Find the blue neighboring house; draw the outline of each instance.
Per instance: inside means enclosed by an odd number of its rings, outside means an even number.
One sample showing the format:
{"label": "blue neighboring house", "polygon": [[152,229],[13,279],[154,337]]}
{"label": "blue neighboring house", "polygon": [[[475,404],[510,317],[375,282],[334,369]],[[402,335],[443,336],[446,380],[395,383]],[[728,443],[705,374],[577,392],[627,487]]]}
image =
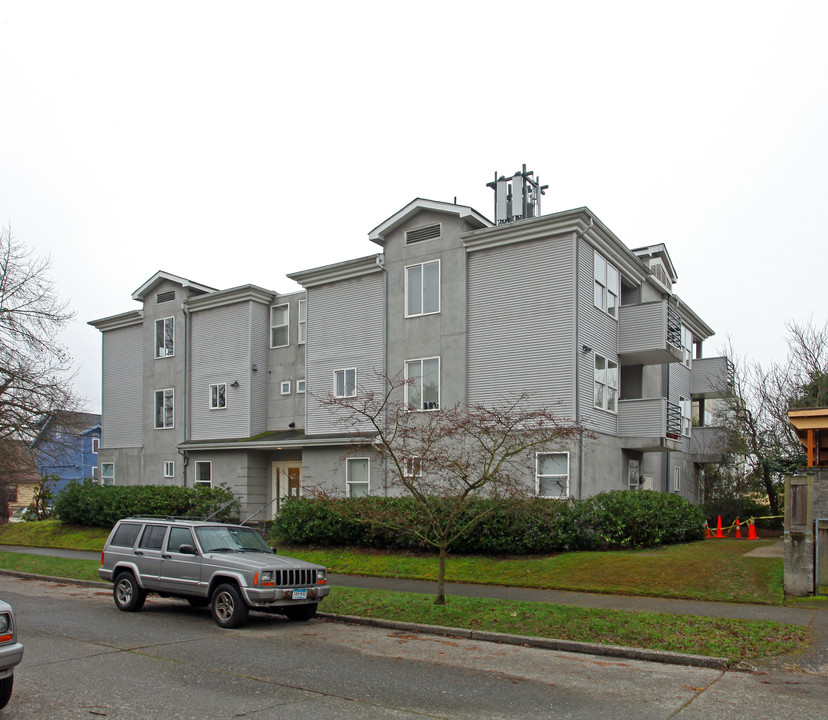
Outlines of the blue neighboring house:
{"label": "blue neighboring house", "polygon": [[101,415],[81,412],[61,412],[48,417],[31,447],[35,454],[37,467],[41,477],[54,474],[61,479],[51,488],[56,495],[73,479],[82,480],[87,478],[98,479],[98,454],[101,438]]}

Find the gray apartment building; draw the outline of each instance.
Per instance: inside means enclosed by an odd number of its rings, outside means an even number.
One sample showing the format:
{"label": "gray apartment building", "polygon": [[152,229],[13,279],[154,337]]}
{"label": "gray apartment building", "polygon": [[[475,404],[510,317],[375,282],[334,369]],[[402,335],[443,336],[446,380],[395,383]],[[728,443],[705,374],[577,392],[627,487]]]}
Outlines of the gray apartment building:
{"label": "gray apartment building", "polygon": [[460,403],[485,403],[527,392],[531,402],[567,418],[578,418],[589,432],[582,440],[526,459],[526,485],[540,496],[581,498],[610,489],[650,489],[676,493],[698,502],[703,464],[722,460],[720,429],[711,426],[710,400],[721,396],[733,372],[727,357],[703,358],[702,347],[714,331],[675,294],[676,272],[664,244],[630,250],[586,207],[540,216],[538,188],[525,171],[496,183],[495,222],[470,207],[417,198],[368,233],[377,251],[364,257],[289,274],[303,290],[285,295],[253,285],[217,290],[165,272],[156,273],[132,294],[140,309],[90,322],[103,333],[103,402],[99,476],[106,484],[227,484],[241,500],[243,517],[258,512],[257,519],[270,519],[283,499],[321,484],[350,495],[389,493],[383,467],[363,435],[346,433],[334,410],[318,400],[327,395],[347,397],[383,386],[381,375],[409,377],[405,399],[412,411],[427,411]]}

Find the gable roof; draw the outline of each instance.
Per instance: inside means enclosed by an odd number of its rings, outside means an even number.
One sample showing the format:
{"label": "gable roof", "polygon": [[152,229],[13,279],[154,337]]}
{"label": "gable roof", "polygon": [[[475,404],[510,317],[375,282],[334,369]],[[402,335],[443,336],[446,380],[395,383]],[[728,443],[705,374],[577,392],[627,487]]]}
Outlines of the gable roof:
{"label": "gable roof", "polygon": [[415,198],[414,200],[369,232],[369,240],[383,246],[387,235],[408,220],[419,211],[424,210],[455,215],[464,220],[474,228],[492,227],[493,223],[471,207],[450,203],[419,198]]}
{"label": "gable roof", "polygon": [[169,281],[194,290],[197,294],[213,292],[217,289],[162,271],[158,271],[135,291],[132,295],[133,300],[141,301],[159,284],[163,281]]}

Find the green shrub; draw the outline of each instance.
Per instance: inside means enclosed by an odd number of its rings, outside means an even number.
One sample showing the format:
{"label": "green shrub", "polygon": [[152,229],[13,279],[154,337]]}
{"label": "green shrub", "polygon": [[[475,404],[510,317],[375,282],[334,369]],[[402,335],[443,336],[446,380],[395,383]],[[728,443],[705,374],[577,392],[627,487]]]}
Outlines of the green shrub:
{"label": "green shrub", "polygon": [[[138,486],[101,486],[88,479],[81,482],[73,480],[60,493],[54,503],[54,515],[63,522],[89,526],[112,527],[119,519],[135,515],[149,515],[203,518],[218,512],[214,519],[228,519],[238,512],[238,505],[227,487],[212,488],[200,486],[189,488],[170,486],[142,485]],[[227,503],[231,503],[219,512]]]}
{"label": "green shrub", "polygon": [[[600,494],[581,501],[553,501],[541,498],[504,500],[484,499],[473,501],[457,520],[461,524],[476,516],[481,518],[470,531],[453,543],[451,552],[473,554],[533,554],[575,550],[633,547],[648,547],[694,540],[703,538],[704,510],[673,494],[648,491],[615,491]],[[413,522],[426,523],[411,497],[389,498],[366,497],[329,500],[295,497],[284,504],[271,528],[273,541],[290,544],[326,546],[353,546],[386,549],[424,550],[430,548],[409,535],[403,535],[361,518],[370,518],[372,505],[382,504],[384,511],[415,518]]]}

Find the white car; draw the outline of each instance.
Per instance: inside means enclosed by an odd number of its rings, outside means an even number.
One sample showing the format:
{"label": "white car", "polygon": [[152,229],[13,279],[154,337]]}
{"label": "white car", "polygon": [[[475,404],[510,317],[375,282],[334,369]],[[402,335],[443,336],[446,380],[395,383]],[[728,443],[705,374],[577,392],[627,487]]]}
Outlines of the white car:
{"label": "white car", "polygon": [[0,601],[0,709],[8,704],[12,693],[14,678],[14,668],[21,662],[23,654],[23,646],[17,640],[16,629],[12,607],[7,603]]}

